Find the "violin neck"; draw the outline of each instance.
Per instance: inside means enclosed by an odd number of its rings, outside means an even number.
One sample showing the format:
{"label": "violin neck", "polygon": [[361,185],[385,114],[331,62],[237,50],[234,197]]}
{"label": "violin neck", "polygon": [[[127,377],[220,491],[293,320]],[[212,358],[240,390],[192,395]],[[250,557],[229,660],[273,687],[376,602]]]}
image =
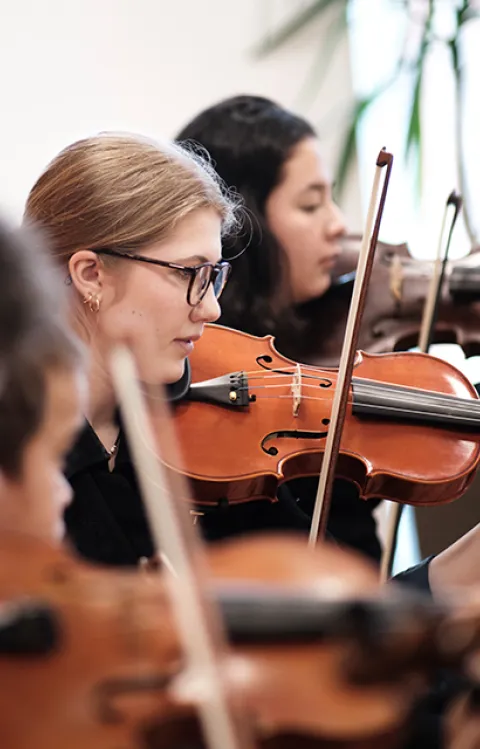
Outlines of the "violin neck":
{"label": "violin neck", "polygon": [[457,398],[459,397],[399,385],[395,385],[359,378],[353,378],[352,382],[353,392],[353,399],[352,410],[354,415],[379,419],[392,420],[428,425],[440,426],[461,431],[480,432],[480,400]]}
{"label": "violin neck", "polygon": [[276,592],[266,586],[246,586],[241,589],[215,589],[215,598],[220,608],[230,641],[237,643],[260,643],[320,641],[326,639],[361,636],[368,632],[372,635],[388,628],[388,624],[398,626],[398,617],[408,618],[414,612],[420,618],[437,617],[439,609],[429,601],[416,593],[382,598],[377,597],[357,599],[323,597],[295,591]]}
{"label": "violin neck", "polygon": [[480,267],[457,267],[452,268],[449,278],[448,285],[449,292],[452,297],[458,301],[467,303],[480,300]]}

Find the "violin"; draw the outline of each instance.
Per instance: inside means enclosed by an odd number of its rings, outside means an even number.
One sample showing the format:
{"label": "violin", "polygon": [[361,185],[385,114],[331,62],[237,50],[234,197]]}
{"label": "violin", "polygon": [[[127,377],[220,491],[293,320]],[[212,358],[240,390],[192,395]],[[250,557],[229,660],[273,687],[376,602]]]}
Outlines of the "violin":
{"label": "violin", "polygon": [[[174,421],[184,458],[182,468],[167,454],[163,456],[167,465],[188,475],[196,504],[215,506],[264,498],[274,501],[279,484],[290,479],[318,474],[330,421],[331,406],[338,372],[296,363],[279,354],[271,337],[259,338],[216,325],[207,325],[190,358],[192,383],[186,397],[175,406]],[[462,495],[473,479],[480,455],[479,439],[480,405],[476,391],[464,375],[447,362],[419,353],[398,353],[373,355],[358,351],[337,468],[337,475],[355,483],[364,499],[377,497],[417,505],[433,505],[450,501]]]}
{"label": "violin", "polygon": [[[422,313],[433,268],[433,261],[420,261],[412,257],[406,244],[394,245],[378,241],[360,334],[358,348],[371,353],[405,351],[418,345]],[[332,285],[323,297],[304,306],[303,312],[309,323],[301,341],[278,341],[279,349],[288,356],[320,366],[338,366],[348,311],[351,299],[358,255],[359,237],[353,235],[345,239],[344,248],[334,272]],[[480,250],[476,249],[465,258],[447,262],[446,277],[439,302],[437,318],[432,337],[432,343],[456,343],[461,347],[467,357],[480,354]]]}
{"label": "violin", "polygon": [[[448,609],[399,590],[380,593],[377,574],[363,559],[327,544],[310,550],[300,538],[275,536],[225,542],[208,553],[209,593],[219,604],[231,643],[224,662],[225,685],[239,697],[258,738],[298,734],[316,738],[322,748],[335,739],[351,749],[376,746],[396,746],[395,736],[408,719],[413,704],[426,688],[429,674],[440,664],[460,668],[466,653],[476,652],[480,643],[480,617],[477,606],[469,606],[469,627]],[[9,749],[86,749],[155,749],[177,745],[190,723],[195,707],[195,677],[182,672],[185,658],[162,576],[100,569],[81,562],[65,551],[31,538],[3,535],[0,539],[0,600],[12,602],[9,615],[0,607],[0,744]]]}

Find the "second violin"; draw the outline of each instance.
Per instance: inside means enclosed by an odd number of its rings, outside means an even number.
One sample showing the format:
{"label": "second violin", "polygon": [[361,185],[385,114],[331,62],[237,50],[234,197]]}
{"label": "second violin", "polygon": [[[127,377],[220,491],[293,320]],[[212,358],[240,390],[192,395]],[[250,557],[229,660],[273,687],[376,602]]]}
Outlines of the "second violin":
{"label": "second violin", "polygon": [[[406,244],[392,245],[378,241],[377,248],[360,334],[359,348],[372,353],[407,350],[418,345],[421,320],[433,268],[433,262],[416,260],[410,253]],[[346,321],[354,283],[360,237],[352,236],[345,239],[344,248],[334,275],[334,282],[325,296],[306,305],[301,314],[306,323],[301,340],[278,340],[278,347],[283,353],[320,366],[338,366]],[[447,281],[443,285],[433,337],[433,343],[457,343],[464,351],[467,358],[480,352],[480,305],[479,300],[480,252],[476,250],[464,259],[447,262]]]}

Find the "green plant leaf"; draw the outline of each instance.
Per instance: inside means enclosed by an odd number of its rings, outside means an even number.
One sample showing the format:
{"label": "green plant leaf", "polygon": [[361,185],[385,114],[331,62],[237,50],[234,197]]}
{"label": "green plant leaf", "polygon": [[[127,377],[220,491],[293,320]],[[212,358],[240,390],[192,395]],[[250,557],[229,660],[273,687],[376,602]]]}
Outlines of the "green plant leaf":
{"label": "green plant leaf", "polygon": [[418,194],[420,194],[422,183],[422,160],[421,156],[422,146],[421,103],[423,75],[426,56],[429,50],[431,41],[430,37],[435,10],[435,0],[429,0],[429,8],[423,29],[420,47],[417,58],[413,67],[413,77],[414,81],[413,85],[412,96],[405,151],[405,160],[413,156],[413,161],[415,173],[415,186]]}
{"label": "green plant leaf", "polygon": [[369,95],[354,102],[352,113],[339,156],[336,171],[335,180],[337,195],[340,196],[344,189],[349,169],[356,155],[356,138],[357,130],[363,116],[368,108],[379,95],[377,89]]}
{"label": "green plant leaf", "polygon": [[292,17],[279,27],[279,29],[263,38],[252,50],[253,55],[260,58],[265,56],[278,49],[311,23],[315,19],[323,14],[330,7],[336,5],[340,2],[346,4],[349,0],[315,0],[311,5]]}
{"label": "green plant leaf", "polygon": [[423,71],[423,64],[418,67],[415,73],[415,83],[413,89],[411,108],[405,147],[405,157],[406,161],[411,155],[414,159],[415,177],[417,191],[420,192],[421,186],[421,139],[422,135],[421,124],[421,99]]}
{"label": "green plant leaf", "polygon": [[352,122],[351,122],[345,137],[340,154],[336,170],[335,178],[336,196],[336,200],[339,200],[343,192],[350,167],[354,160],[356,155],[356,125]]}
{"label": "green plant leaf", "polygon": [[472,6],[469,0],[464,0],[463,4],[457,11],[457,28],[468,22],[468,21],[480,18],[480,9],[472,7]]}
{"label": "green plant leaf", "polygon": [[355,157],[356,151],[356,139],[357,131],[363,117],[370,106],[386,91],[393,85],[405,66],[405,61],[400,58],[392,75],[368,94],[355,100],[349,122],[347,131],[344,138],[337,165],[335,180],[338,194],[341,195],[344,187],[349,168]]}

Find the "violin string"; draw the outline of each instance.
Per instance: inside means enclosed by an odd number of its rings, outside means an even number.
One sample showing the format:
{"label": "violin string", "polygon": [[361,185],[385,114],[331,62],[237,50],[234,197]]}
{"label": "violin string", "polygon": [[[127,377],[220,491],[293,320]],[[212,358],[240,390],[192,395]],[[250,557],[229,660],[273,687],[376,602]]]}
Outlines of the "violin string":
{"label": "violin string", "polygon": [[365,386],[359,383],[354,383],[354,391],[359,395],[366,396],[380,394],[385,400],[396,401],[401,399],[403,403],[412,403],[416,405],[421,402],[425,405],[448,407],[457,411],[476,411],[480,410],[480,401],[476,399],[469,399],[432,391],[423,391],[419,390],[413,391],[407,388],[400,391],[393,391],[388,387],[376,387],[369,385]]}
{"label": "violin string", "polygon": [[480,410],[480,401],[474,398],[470,399],[463,398],[443,393],[438,393],[434,391],[428,391],[416,390],[412,392],[412,389],[407,388],[404,390],[393,392],[390,387],[367,385],[358,382],[353,384],[355,392],[359,395],[381,394],[384,399],[395,401],[401,398],[403,402],[410,402],[416,404],[423,401],[424,405],[441,405],[456,409],[469,411],[474,410]]}
{"label": "violin string", "polygon": [[[381,393],[387,397],[393,391],[393,398],[397,398],[401,395],[402,398],[416,400],[421,394],[427,399],[444,400],[445,404],[456,405],[464,404],[468,408],[480,406],[480,399],[472,397],[471,399],[461,397],[451,394],[399,385],[395,386],[390,383],[384,383],[358,378],[354,378],[354,389],[358,392],[379,394]],[[283,370],[273,370],[270,372],[262,372],[257,370],[254,372],[255,376],[248,376],[249,383],[254,380],[282,379],[284,382],[278,385],[253,386],[256,388],[261,387],[280,387],[287,386],[291,383],[285,381],[288,376],[293,377],[295,373],[290,369]],[[315,379],[320,382],[324,382],[329,380],[329,378],[318,375],[315,377],[308,376],[309,379]],[[302,387],[313,387],[318,388],[318,384],[306,383],[302,382]],[[244,390],[249,389],[248,385],[239,388],[239,390]],[[392,388],[398,388],[395,392]]]}
{"label": "violin string", "polygon": [[[461,416],[462,420],[475,425],[479,424],[480,414],[480,408],[478,415],[469,415],[469,411],[465,414],[459,411],[458,416]],[[406,409],[397,403],[392,406],[388,406],[382,403],[382,409],[390,412],[393,414],[404,414]],[[291,401],[292,399],[292,394],[277,395],[266,395],[262,394],[257,397],[262,400],[269,399],[283,399]],[[409,408],[408,413],[424,417],[429,414],[424,411],[413,408]],[[324,400],[319,396],[306,396],[302,396],[302,400],[310,400],[319,401]],[[375,405],[362,403],[362,409],[375,408]],[[445,417],[446,422],[450,419],[454,418],[454,416],[446,414]],[[350,405],[356,405],[355,401],[350,399],[346,402]]]}
{"label": "violin string", "polygon": [[[423,390],[420,388],[413,388],[409,386],[397,385],[391,383],[371,380],[364,378],[354,377],[354,383],[357,388],[362,387],[377,390],[383,386],[386,388],[398,387],[396,388],[405,388],[405,392],[420,392],[431,393],[448,398],[460,399],[469,402],[469,399],[465,398],[461,399],[453,394],[444,393],[428,390]],[[269,379],[281,379],[285,380],[288,377],[293,377],[295,373],[292,368],[275,368],[277,369],[264,371],[260,370],[255,370],[251,372],[242,371],[241,374],[247,376],[249,382],[258,379],[264,380]],[[309,379],[314,379],[318,381],[326,381],[331,380],[329,376],[320,375],[314,366],[310,368],[316,374],[302,374]],[[476,398],[471,399],[475,402]],[[302,368],[306,366],[301,364]],[[327,371],[324,375],[328,375]],[[336,372],[332,373],[336,375]]]}
{"label": "violin string", "polygon": [[[263,389],[282,388],[291,387],[291,382],[287,381],[277,384],[254,385],[252,388],[247,385],[236,388],[237,391],[250,391]],[[302,388],[310,388],[318,390],[319,386],[318,384],[304,383],[302,381]],[[332,388],[325,388],[325,390],[329,390]]]}
{"label": "violin string", "polygon": [[[421,400],[413,397],[405,398],[400,404],[397,396],[387,392],[382,395],[382,405],[386,408],[400,412],[404,412],[409,405],[408,409],[411,413],[415,413],[415,406],[421,405]],[[476,421],[480,416],[480,404],[476,403],[474,409],[469,401],[463,402],[459,399],[458,403],[456,403],[455,414],[450,413],[445,415],[446,419],[456,415],[468,416],[473,413],[473,418],[468,420]],[[301,400],[305,399],[319,401],[323,401],[326,399],[319,394],[312,396],[303,395]],[[435,412],[435,406],[449,406],[452,404],[440,402],[429,403],[428,401],[423,405],[432,407],[432,411]],[[258,386],[249,390],[249,392],[254,393],[261,389],[265,390],[284,386]],[[276,398],[274,397],[291,399],[291,394],[267,396],[261,393],[258,397],[263,398],[265,397]],[[373,407],[373,404],[369,404],[362,401],[361,404],[363,408]],[[354,405],[359,403],[359,398],[348,401]],[[385,404],[391,402],[390,407]]]}
{"label": "violin string", "polygon": [[[401,393],[402,397],[410,397],[415,398],[420,394],[425,394],[427,398],[434,398],[439,399],[444,398],[446,403],[458,402],[462,401],[470,407],[480,404],[480,399],[474,398],[462,398],[453,394],[444,393],[418,388],[413,388],[409,386],[395,385],[391,383],[385,383],[354,377],[354,387],[358,392],[370,390],[371,392],[378,393],[383,389],[390,390],[395,387],[399,388],[404,388]],[[256,380],[280,379],[284,380],[288,377],[293,377],[294,375],[292,368],[280,368],[269,371],[254,370],[253,372],[241,372],[248,377],[248,383],[252,382]],[[309,367],[313,374],[303,373],[303,377],[320,382],[324,382],[329,381],[329,377],[318,374],[318,370],[314,367]],[[302,386],[309,387],[319,387],[310,383],[304,383],[302,378]],[[301,369],[307,368],[304,364]]]}
{"label": "violin string", "polygon": [[[361,395],[367,396],[373,394],[379,396],[385,401],[389,401],[395,405],[398,411],[405,410],[405,406],[409,404],[417,407],[422,401],[422,395],[424,405],[436,406],[455,407],[456,414],[475,412],[480,412],[480,401],[465,399],[432,391],[422,391],[418,390],[414,392],[408,389],[394,392],[387,385],[384,389],[380,383],[366,385],[356,382],[353,387],[357,397]],[[274,385],[270,384],[238,387],[238,391],[247,391],[253,394],[261,390],[289,387],[291,383],[286,382]],[[302,396],[307,399],[320,401],[326,399],[320,394],[316,396]],[[318,386],[310,383],[302,383],[302,388],[318,388]],[[278,397],[291,398],[291,394],[286,394]],[[259,397],[276,397],[278,396],[264,396]],[[368,404],[362,404],[368,408]],[[395,410],[392,406],[390,410]]]}
{"label": "violin string", "polygon": [[[419,389],[411,388],[407,386],[398,386],[398,390],[392,390],[392,386],[388,383],[372,383],[372,382],[356,380],[354,383],[354,391],[358,394],[368,394],[381,395],[385,398],[391,400],[396,400],[400,397],[404,400],[411,401],[417,403],[423,395],[426,402],[433,400],[437,403],[446,405],[469,408],[480,408],[480,399],[474,399],[462,398],[451,394]],[[271,378],[263,376],[256,379],[281,379],[284,381],[278,384],[254,385],[251,387],[247,384],[236,389],[239,391],[251,391],[269,388],[281,388],[288,387],[292,384],[286,379],[284,375],[279,375]],[[302,382],[302,387],[318,389],[319,385],[315,384]],[[319,378],[320,381],[328,378]],[[252,378],[249,378],[249,384]]]}
{"label": "violin string", "polygon": [[[479,423],[479,416],[465,414],[457,414],[461,417],[463,422],[467,422],[476,425]],[[406,410],[398,406],[387,406],[382,403],[382,409],[394,413],[401,413]],[[424,416],[427,414],[423,411],[412,408],[408,410],[408,414],[415,414],[419,416]],[[366,404],[362,404],[362,409],[374,408],[373,405]],[[447,421],[455,418],[455,414],[454,416],[446,414],[444,419]]]}
{"label": "violin string", "polygon": [[[273,399],[287,399],[291,400],[292,395],[287,393],[285,394],[274,394],[270,395],[260,394],[258,397],[262,399],[268,398]],[[388,398],[393,401],[393,406],[389,406],[390,410],[404,411],[403,404],[398,404],[397,399],[393,398]],[[312,396],[304,395],[301,400],[307,400],[322,401],[325,399],[320,396]],[[347,402],[352,405],[356,405],[357,401],[351,399]],[[368,407],[370,404],[361,402],[362,407]],[[414,405],[418,405],[418,402],[412,401]],[[265,389],[270,389],[270,386],[265,386]],[[422,411],[418,411],[418,413],[426,413]],[[371,404],[373,408],[376,404]],[[476,420],[474,417],[472,420]]]}

